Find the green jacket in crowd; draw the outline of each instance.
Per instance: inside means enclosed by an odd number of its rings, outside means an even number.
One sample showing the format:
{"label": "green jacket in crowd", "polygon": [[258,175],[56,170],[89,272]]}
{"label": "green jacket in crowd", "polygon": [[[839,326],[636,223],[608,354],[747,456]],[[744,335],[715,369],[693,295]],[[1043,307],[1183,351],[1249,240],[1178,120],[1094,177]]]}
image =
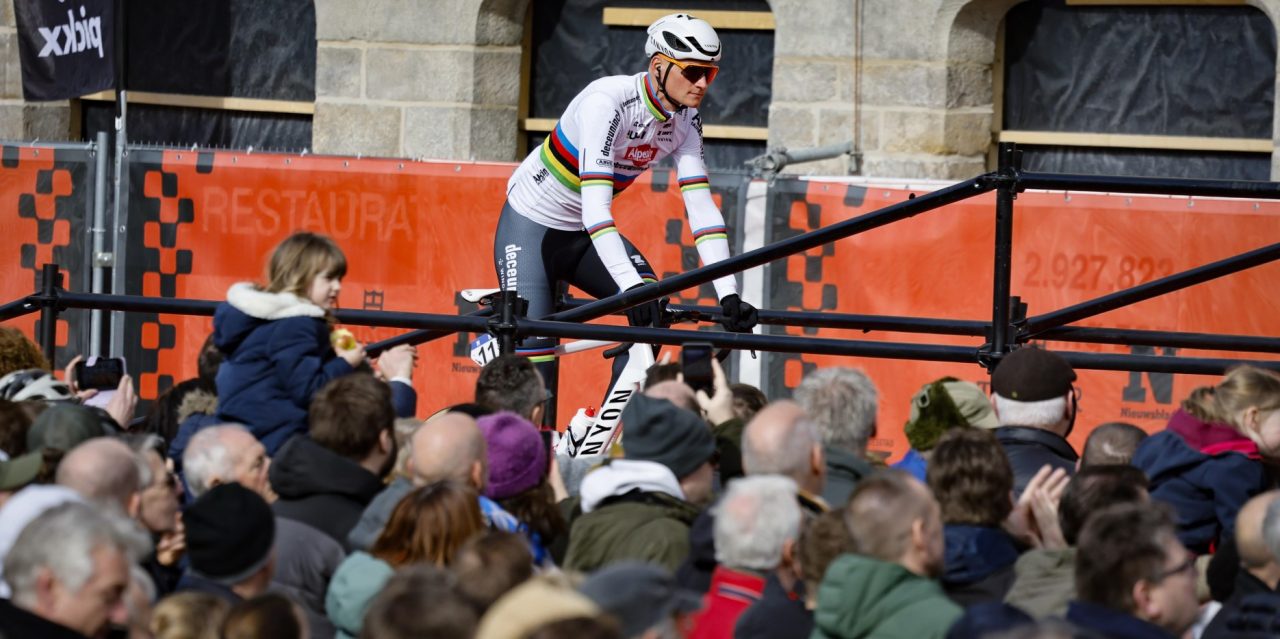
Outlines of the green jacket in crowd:
{"label": "green jacket in crowd", "polygon": [[636,560],[658,564],[674,572],[689,553],[689,529],[699,511],[695,505],[662,493],[647,492],[626,495],[578,517],[571,526],[569,551],[565,560],[564,569],[588,573],[613,563],[625,560]]}
{"label": "green jacket in crowd", "polygon": [[828,569],[818,591],[815,627],[810,639],[943,639],[950,627],[962,614],[962,609],[946,596],[937,582],[914,574],[899,565],[883,562],[859,555],[845,554],[837,558]]}
{"label": "green jacket in crowd", "polygon": [[1014,565],[1016,580],[1005,598],[1005,602],[1021,609],[1038,620],[1053,617],[1063,617],[1066,613],[1069,601],[1075,597],[1075,583],[1074,579],[1076,548],[1068,548],[1060,550],[1032,550],[1024,553]]}

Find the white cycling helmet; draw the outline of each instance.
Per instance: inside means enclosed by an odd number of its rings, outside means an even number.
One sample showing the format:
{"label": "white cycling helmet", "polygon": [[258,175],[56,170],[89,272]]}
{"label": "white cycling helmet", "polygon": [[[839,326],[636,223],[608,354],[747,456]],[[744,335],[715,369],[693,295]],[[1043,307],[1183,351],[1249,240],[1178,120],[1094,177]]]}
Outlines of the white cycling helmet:
{"label": "white cycling helmet", "polygon": [[718,62],[721,58],[721,42],[714,29],[705,21],[683,13],[666,15],[654,22],[647,30],[648,35],[645,50],[648,59],[659,53],[677,60],[686,60],[704,62]]}
{"label": "white cycling helmet", "polygon": [[74,399],[74,395],[69,385],[57,379],[49,372],[41,369],[27,369],[12,372],[0,379],[0,398],[12,401],[32,400],[63,401]]}

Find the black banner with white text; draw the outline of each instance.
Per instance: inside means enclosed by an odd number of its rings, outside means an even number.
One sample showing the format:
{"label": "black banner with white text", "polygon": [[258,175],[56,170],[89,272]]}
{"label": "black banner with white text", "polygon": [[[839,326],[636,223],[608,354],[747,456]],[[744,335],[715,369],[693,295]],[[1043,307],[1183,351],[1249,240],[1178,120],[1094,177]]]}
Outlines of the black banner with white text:
{"label": "black banner with white text", "polygon": [[30,102],[68,99],[114,87],[114,39],[112,35],[114,24],[113,0],[13,0],[17,27],[24,98]]}

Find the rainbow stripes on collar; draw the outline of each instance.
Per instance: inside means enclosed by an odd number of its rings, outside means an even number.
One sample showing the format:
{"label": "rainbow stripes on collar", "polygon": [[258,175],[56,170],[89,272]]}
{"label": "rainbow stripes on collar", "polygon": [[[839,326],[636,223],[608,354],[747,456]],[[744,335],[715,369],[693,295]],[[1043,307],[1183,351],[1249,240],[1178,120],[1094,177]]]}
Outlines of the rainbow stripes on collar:
{"label": "rainbow stripes on collar", "polygon": [[661,122],[666,122],[673,114],[664,109],[655,87],[653,85],[650,74],[646,72],[642,77],[640,81],[642,85],[640,93],[645,104],[648,109],[655,118]]}

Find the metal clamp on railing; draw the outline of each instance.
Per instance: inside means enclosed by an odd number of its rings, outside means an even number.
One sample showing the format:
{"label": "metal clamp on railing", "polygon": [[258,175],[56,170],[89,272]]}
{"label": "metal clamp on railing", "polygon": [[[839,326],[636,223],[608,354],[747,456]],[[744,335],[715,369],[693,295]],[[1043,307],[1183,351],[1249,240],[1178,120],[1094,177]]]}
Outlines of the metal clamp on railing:
{"label": "metal clamp on railing", "polygon": [[488,331],[499,340],[500,353],[504,355],[515,353],[519,320],[526,317],[528,309],[528,301],[518,296],[516,291],[507,290],[496,293],[493,297],[493,304],[496,314],[488,321]]}

